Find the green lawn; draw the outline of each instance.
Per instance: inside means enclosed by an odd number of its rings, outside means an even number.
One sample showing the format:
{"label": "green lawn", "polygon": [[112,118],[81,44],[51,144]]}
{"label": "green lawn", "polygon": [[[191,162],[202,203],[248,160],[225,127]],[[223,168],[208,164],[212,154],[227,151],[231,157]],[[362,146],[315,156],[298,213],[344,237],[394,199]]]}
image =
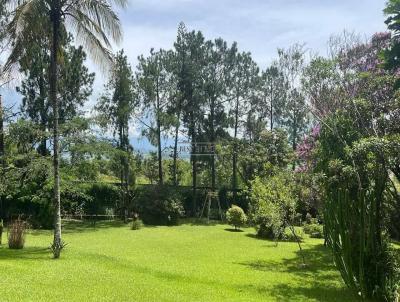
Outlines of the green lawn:
{"label": "green lawn", "polygon": [[60,260],[53,260],[47,248],[52,240],[51,232],[45,231],[31,232],[27,237],[26,249],[19,251],[12,251],[4,246],[0,247],[0,301],[156,301],[246,301],[308,301],[341,302],[356,301],[345,288],[328,252],[322,245],[322,240],[314,239],[307,239],[304,244],[309,264],[308,268],[299,268],[300,260],[296,243],[281,243],[277,246],[272,242],[254,238],[254,229],[247,229],[243,232],[231,232],[226,225],[203,226],[187,224],[176,227],[149,227],[133,232],[126,226],[119,223],[97,223],[96,229],[84,224],[72,224],[65,226],[64,239],[68,245]]}

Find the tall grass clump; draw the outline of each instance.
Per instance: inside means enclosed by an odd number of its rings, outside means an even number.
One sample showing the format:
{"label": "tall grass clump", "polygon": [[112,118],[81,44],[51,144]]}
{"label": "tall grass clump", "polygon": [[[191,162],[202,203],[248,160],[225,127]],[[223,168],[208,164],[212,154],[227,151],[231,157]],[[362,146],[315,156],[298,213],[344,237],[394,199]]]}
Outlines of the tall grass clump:
{"label": "tall grass clump", "polygon": [[25,244],[26,231],[27,231],[28,226],[27,222],[22,220],[19,218],[15,220],[9,224],[8,229],[8,245],[10,249],[23,249]]}

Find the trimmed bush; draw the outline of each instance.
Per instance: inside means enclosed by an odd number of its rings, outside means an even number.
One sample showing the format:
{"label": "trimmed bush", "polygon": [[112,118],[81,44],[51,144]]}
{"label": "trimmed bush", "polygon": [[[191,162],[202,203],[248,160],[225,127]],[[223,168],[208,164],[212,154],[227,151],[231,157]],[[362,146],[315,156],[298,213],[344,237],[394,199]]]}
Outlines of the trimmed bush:
{"label": "trimmed bush", "polygon": [[9,224],[8,229],[8,244],[10,249],[23,249],[25,242],[25,238],[27,226],[26,222],[20,219],[17,219]]}
{"label": "trimmed bush", "polygon": [[304,225],[303,229],[305,233],[310,235],[311,238],[324,238],[324,236],[323,225],[312,223],[313,224],[308,224]]}
{"label": "trimmed bush", "polygon": [[239,207],[235,205],[232,205],[232,206],[226,213],[227,222],[235,227],[235,229],[240,229],[240,227],[244,225],[247,221],[247,217],[242,208]]}

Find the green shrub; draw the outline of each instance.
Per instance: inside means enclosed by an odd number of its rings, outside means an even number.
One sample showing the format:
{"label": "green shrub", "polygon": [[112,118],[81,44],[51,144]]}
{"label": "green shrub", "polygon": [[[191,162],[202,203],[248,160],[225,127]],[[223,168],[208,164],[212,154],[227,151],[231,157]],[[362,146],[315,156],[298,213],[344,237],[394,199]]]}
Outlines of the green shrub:
{"label": "green shrub", "polygon": [[285,228],[294,222],[296,215],[297,200],[293,190],[294,182],[291,174],[281,171],[273,171],[273,175],[269,177],[257,177],[252,183],[250,194],[250,204],[249,217],[251,222],[255,227],[257,231],[257,235],[263,238],[272,239],[284,239]]}
{"label": "green shrub", "polygon": [[295,234],[293,234],[292,230],[289,228],[285,228],[285,229],[281,236],[282,236],[281,240],[291,242],[297,242],[298,240],[301,241],[303,240],[303,232],[301,229],[297,228],[294,229]]}
{"label": "green shrub", "polygon": [[185,212],[181,198],[181,196],[172,188],[165,186],[148,186],[135,191],[134,207],[136,212],[138,212],[144,223],[150,225],[174,225],[178,224],[180,218],[184,216]]}
{"label": "green shrub", "polygon": [[107,211],[111,208],[116,208],[120,199],[120,188],[116,185],[104,183],[94,183],[96,184],[91,184],[87,191],[87,195],[91,197],[85,205],[84,208],[85,213],[92,214],[98,214],[107,215]]}
{"label": "green shrub", "polygon": [[143,227],[143,223],[141,219],[137,218],[139,219],[134,219],[132,222],[131,226],[131,230],[138,230],[142,228]]}
{"label": "green shrub", "polygon": [[324,236],[323,225],[322,225],[314,223],[310,224],[305,224],[303,228],[303,229],[305,233],[310,235],[311,238],[324,238]]}
{"label": "green shrub", "polygon": [[265,223],[260,223],[256,225],[257,236],[264,239],[280,239],[282,238],[281,235],[283,232],[283,227],[278,228],[280,229],[274,230],[272,226],[273,225],[268,225]]}
{"label": "green shrub", "polygon": [[27,226],[26,222],[18,218],[18,219],[10,223],[8,227],[8,244],[10,249],[23,249],[25,242],[25,238]]}
{"label": "green shrub", "polygon": [[239,229],[242,226],[247,222],[247,217],[242,208],[239,207],[235,205],[231,205],[233,206],[226,212],[226,216],[227,222],[235,227],[235,229]]}
{"label": "green shrub", "polygon": [[257,230],[257,236],[264,239],[277,240],[279,240],[291,242],[295,242],[298,240],[302,241],[303,237],[303,232],[297,228],[295,230],[295,235],[290,229],[290,228],[283,226],[285,225],[277,226],[276,227],[275,231],[273,228],[274,226],[259,225],[256,230]]}

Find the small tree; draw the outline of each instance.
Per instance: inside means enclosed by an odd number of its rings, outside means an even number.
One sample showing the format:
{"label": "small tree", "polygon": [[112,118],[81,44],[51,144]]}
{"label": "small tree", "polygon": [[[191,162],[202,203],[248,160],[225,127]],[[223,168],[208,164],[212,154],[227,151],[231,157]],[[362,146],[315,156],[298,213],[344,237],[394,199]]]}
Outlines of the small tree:
{"label": "small tree", "polygon": [[109,81],[105,87],[106,91],[100,98],[98,103],[95,108],[99,114],[98,117],[100,126],[104,129],[113,130],[113,135],[118,137],[117,148],[119,152],[120,170],[121,198],[122,208],[124,212],[124,220],[127,221],[127,207],[129,196],[129,184],[130,166],[132,147],[129,142],[130,120],[135,109],[136,103],[135,84],[131,67],[123,50],[121,50],[115,57],[115,63]]}
{"label": "small tree", "polygon": [[244,225],[247,221],[247,217],[243,210],[243,209],[238,206],[234,205],[232,205],[228,210],[226,213],[226,217],[229,224],[234,226],[235,228],[235,230],[240,229],[240,227]]}
{"label": "small tree", "polygon": [[259,236],[268,237],[277,240],[283,238],[285,230],[287,227],[298,244],[299,250],[302,257],[303,265],[305,265],[305,259],[301,245],[301,241],[294,228],[294,222],[296,215],[296,210],[298,203],[295,192],[295,182],[292,175],[294,174],[270,167],[271,173],[270,177],[258,177],[251,183],[250,202],[250,218],[252,222],[257,228]]}

